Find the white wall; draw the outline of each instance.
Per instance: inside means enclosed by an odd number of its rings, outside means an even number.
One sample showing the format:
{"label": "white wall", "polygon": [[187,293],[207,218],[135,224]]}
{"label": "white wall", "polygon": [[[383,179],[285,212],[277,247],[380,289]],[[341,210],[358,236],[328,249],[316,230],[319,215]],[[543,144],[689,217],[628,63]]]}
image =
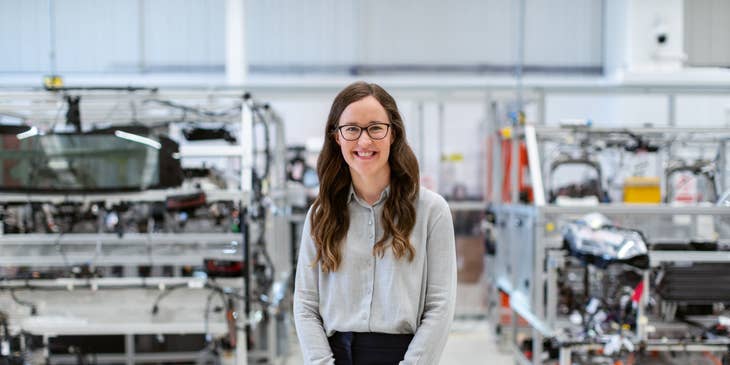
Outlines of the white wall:
{"label": "white wall", "polygon": [[204,67],[218,67],[222,73],[225,60],[225,25],[224,12],[225,4],[224,0],[144,0],[142,12],[144,19],[143,37],[144,47],[144,61],[147,67],[183,66]]}
{"label": "white wall", "polygon": [[526,9],[526,15],[525,64],[564,66],[602,66],[603,39],[602,0],[589,0],[531,1],[527,0]]}
{"label": "white wall", "polygon": [[384,2],[375,2],[360,1],[360,21],[362,25],[357,35],[361,43],[359,63],[370,64],[464,64],[485,63],[510,64],[514,62],[516,34],[516,7],[512,1],[491,0],[485,1],[466,0],[457,3],[437,0],[412,1],[406,0],[396,0]]}
{"label": "white wall", "polygon": [[[516,57],[518,11],[515,0],[464,0],[457,2],[437,0],[404,0],[382,1],[352,0],[246,0],[246,45],[249,64],[261,68],[295,66],[346,72],[351,65],[512,65]],[[223,72],[224,58],[224,0],[55,0],[57,63],[59,72],[101,72],[212,70]],[[526,64],[541,66],[601,67],[601,0],[527,1],[526,12]],[[0,58],[0,72],[48,72],[49,30],[48,0],[0,0],[0,46],[4,56]]]}
{"label": "white wall", "polygon": [[[686,0],[611,0],[605,2],[605,46],[604,69],[607,74],[612,75],[633,72],[676,71],[681,69],[685,58],[683,5]],[[657,41],[659,34],[665,35],[665,43]]]}
{"label": "white wall", "polygon": [[248,63],[259,65],[290,65],[294,64],[315,65],[327,64],[338,65],[345,65],[353,63],[356,44],[353,35],[358,22],[353,1],[319,0],[298,1],[293,0],[248,0],[246,4],[246,36]]}
{"label": "white wall", "polygon": [[566,120],[591,120],[595,126],[608,127],[642,127],[646,125],[661,126],[667,126],[669,116],[667,98],[662,95],[626,94],[622,95],[604,94],[577,93],[575,94],[563,94],[548,96],[546,100],[545,123],[549,125],[557,125]]}
{"label": "white wall", "polygon": [[[224,61],[224,25],[222,20],[224,0],[107,0],[103,1],[85,0],[55,0],[55,15],[56,63],[58,72],[108,73],[138,71],[143,67],[178,66],[198,66],[222,68]],[[48,0],[0,0],[0,72],[25,72],[50,73],[49,53],[50,47]]]}
{"label": "white wall", "polygon": [[32,0],[24,1],[0,0],[0,51],[0,72],[30,72],[45,71],[49,69],[48,56],[49,43],[48,30],[48,15],[47,0]]}
{"label": "white wall", "polygon": [[719,66],[726,67],[730,66],[730,19],[730,1],[724,0],[685,0],[684,7],[685,37],[685,47],[688,54],[688,65],[695,66]]}
{"label": "white wall", "polygon": [[[130,1],[116,0],[99,2],[92,0],[76,0],[72,1],[55,1],[56,33],[56,45],[57,67],[59,71],[68,72],[104,72],[134,68],[139,55],[136,47],[139,27],[136,6],[130,6]],[[47,2],[42,2],[39,14],[44,21],[48,17]],[[48,34],[43,34],[43,38],[49,38]]]}
{"label": "white wall", "polygon": [[[248,37],[251,65],[334,65],[351,64],[380,65],[398,64],[403,65],[512,65],[516,58],[518,11],[517,2],[509,0],[464,0],[457,2],[437,0],[348,1],[314,0],[303,2],[296,0],[248,1]],[[554,66],[600,66],[602,61],[601,0],[557,0],[553,1],[528,1],[526,8],[526,43],[528,50],[524,58],[527,64]]]}

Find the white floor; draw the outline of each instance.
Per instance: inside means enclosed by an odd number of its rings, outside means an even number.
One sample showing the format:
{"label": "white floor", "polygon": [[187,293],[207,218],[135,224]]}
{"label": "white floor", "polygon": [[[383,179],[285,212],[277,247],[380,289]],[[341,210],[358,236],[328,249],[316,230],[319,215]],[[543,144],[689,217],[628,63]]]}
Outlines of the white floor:
{"label": "white floor", "polygon": [[[488,364],[492,365],[515,364],[511,354],[500,353],[497,348],[492,327],[484,318],[486,311],[486,284],[464,284],[460,283],[457,290],[457,297],[456,318],[452,326],[447,344],[444,351],[440,365],[467,365]],[[298,344],[294,343],[291,349],[291,356],[286,360],[286,365],[297,365],[303,363]],[[294,342],[296,342],[296,338],[293,334]]]}

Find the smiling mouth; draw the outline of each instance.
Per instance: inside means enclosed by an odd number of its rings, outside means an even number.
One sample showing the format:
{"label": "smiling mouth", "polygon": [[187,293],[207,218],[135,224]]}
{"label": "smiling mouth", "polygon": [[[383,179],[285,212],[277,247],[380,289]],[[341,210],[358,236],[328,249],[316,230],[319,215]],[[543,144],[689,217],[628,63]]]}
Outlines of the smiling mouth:
{"label": "smiling mouth", "polygon": [[369,159],[373,157],[376,153],[377,152],[371,151],[355,151],[354,154],[357,157],[363,159]]}

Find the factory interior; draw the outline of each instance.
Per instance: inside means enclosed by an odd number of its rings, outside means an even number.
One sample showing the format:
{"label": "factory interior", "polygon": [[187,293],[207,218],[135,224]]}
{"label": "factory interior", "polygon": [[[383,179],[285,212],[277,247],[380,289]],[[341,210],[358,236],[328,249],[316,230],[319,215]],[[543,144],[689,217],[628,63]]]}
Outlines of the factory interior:
{"label": "factory interior", "polygon": [[338,92],[356,80],[379,84],[394,97],[406,128],[406,139],[418,160],[420,186],[444,197],[453,217],[456,264],[455,312],[439,364],[626,365],[641,364],[730,365],[730,77],[730,1],[722,0],[388,0],[0,0],[0,365],[53,364],[307,364],[297,336],[293,307],[298,255],[306,216],[320,189],[317,167],[330,106]]}

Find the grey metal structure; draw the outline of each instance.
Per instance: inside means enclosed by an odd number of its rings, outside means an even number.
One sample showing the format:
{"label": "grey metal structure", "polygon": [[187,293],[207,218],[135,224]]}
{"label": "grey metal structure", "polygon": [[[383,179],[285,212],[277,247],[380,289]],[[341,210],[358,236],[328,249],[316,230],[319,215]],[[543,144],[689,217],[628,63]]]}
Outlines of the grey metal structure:
{"label": "grey metal structure", "polygon": [[[232,126],[238,133],[236,144],[181,145],[180,156],[183,163],[219,159],[232,168],[225,174],[230,180],[226,189],[184,186],[175,189],[103,194],[0,194],[0,204],[49,204],[102,202],[108,206],[116,203],[165,202],[166,196],[204,191],[209,202],[225,201],[242,208],[241,233],[228,230],[136,233],[0,234],[0,269],[16,267],[69,273],[77,267],[101,268],[95,271],[108,275],[113,267],[122,270],[106,277],[34,279],[7,279],[0,276],[0,312],[6,313],[11,333],[39,336],[43,339],[43,351],[33,353],[29,363],[74,364],[78,356],[53,354],[49,345],[55,336],[123,336],[125,352],[94,355],[96,363],[149,363],[178,362],[235,364],[258,363],[279,364],[286,358],[289,329],[289,283],[293,274],[289,246],[289,204],[286,190],[284,126],[279,116],[267,105],[234,93],[196,92],[166,94],[156,90],[149,94],[79,91],[86,101],[82,115],[92,123],[107,121],[130,121],[151,125],[166,121],[182,120],[187,113],[155,104],[155,100],[173,100],[181,105],[202,110],[225,110],[213,120]],[[204,259],[243,261],[249,278],[211,278],[180,275],[182,267],[202,267]],[[18,120],[50,125],[55,118],[30,119],[29,114],[40,113],[60,98],[56,93],[38,92],[26,95],[33,105],[28,111],[17,105],[0,107],[6,115],[14,109]],[[211,338],[225,336],[237,345],[232,348],[184,349],[166,349],[162,345],[165,336],[204,336],[208,344]],[[253,147],[263,148],[263,137],[254,133],[256,125],[270,132],[270,169],[265,177],[258,167],[262,153]],[[262,267],[261,256],[268,254],[271,283],[262,284],[257,270]],[[45,115],[57,115],[56,108],[46,110]],[[260,189],[253,186],[254,173],[259,182]],[[140,267],[149,268],[145,275],[138,271]],[[157,343],[144,343],[150,338],[157,338]]]}
{"label": "grey metal structure", "polygon": [[[560,311],[559,275],[565,272],[567,256],[561,230],[566,224],[588,213],[602,213],[618,226],[640,230],[650,243],[687,243],[710,234],[720,249],[713,251],[652,250],[649,254],[650,268],[644,272],[642,282],[644,289],[640,294],[634,327],[620,336],[630,341],[622,351],[633,359],[634,353],[651,351],[666,352],[675,351],[727,355],[730,336],[707,339],[678,335],[691,333],[692,327],[675,319],[669,311],[677,305],[664,302],[654,291],[655,274],[661,272],[663,263],[687,265],[694,263],[725,263],[730,267],[730,210],[725,207],[690,205],[604,203],[590,206],[559,206],[546,199],[547,191],[544,181],[550,178],[549,159],[545,152],[547,144],[557,141],[580,141],[582,136],[592,141],[603,141],[627,130],[593,129],[586,127],[550,128],[526,126],[515,128],[505,135],[525,143],[528,156],[529,174],[533,197],[530,202],[519,202],[518,164],[513,162],[507,172],[499,143],[493,152],[493,176],[491,198],[498,201],[503,195],[501,190],[504,176],[510,174],[509,201],[493,204],[496,215],[496,255],[492,272],[494,285],[491,297],[497,299],[500,291],[508,296],[512,318],[511,325],[500,332],[501,340],[509,343],[515,354],[517,363],[526,364],[554,363],[564,365],[585,362],[588,355],[607,348],[600,336],[593,337],[577,336],[581,326],[571,322],[568,315]],[[730,136],[730,129],[654,129],[630,130],[659,143],[665,148],[677,141],[704,141],[720,147],[719,157],[725,158],[724,143]],[[560,352],[552,358],[543,352],[546,338]],[[530,349],[519,348],[518,339],[521,332],[532,339]],[[511,161],[518,161],[518,143],[512,143]],[[718,317],[704,316],[696,321],[716,321]],[[526,323],[521,329],[518,325],[518,317]],[[718,171],[724,181],[725,170]],[[531,352],[531,358],[525,355],[525,350]]]}

